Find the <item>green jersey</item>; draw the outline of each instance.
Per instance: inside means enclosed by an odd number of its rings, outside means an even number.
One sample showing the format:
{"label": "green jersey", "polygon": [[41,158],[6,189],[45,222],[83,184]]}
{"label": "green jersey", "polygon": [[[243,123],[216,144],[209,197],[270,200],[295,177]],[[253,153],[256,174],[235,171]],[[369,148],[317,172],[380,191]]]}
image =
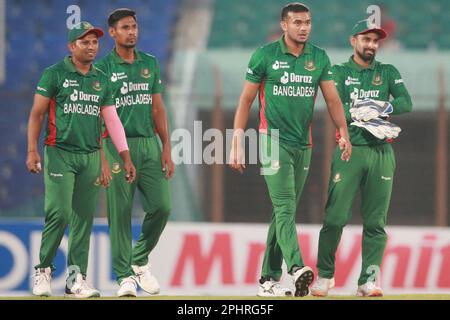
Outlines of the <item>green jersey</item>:
{"label": "green jersey", "polygon": [[252,55],[247,69],[246,80],[260,84],[259,94],[260,112],[260,132],[270,134],[272,129],[279,129],[279,141],[298,148],[306,148],[312,145],[310,128],[318,86],[321,81],[332,80],[330,60],[324,50],[309,43],[305,44],[303,52],[297,57],[288,51],[283,36],[278,40],[260,48]]}
{"label": "green jersey", "polygon": [[411,98],[407,90],[399,71],[393,66],[389,64],[384,64],[374,60],[367,68],[363,68],[354,61],[352,56],[349,61],[332,67],[333,78],[343,104],[347,121],[350,138],[353,145],[376,145],[386,143],[390,141],[378,139],[363,128],[349,125],[352,121],[349,109],[353,100],[367,98],[384,101],[389,101],[391,95],[394,99],[390,102],[394,108],[393,115],[411,111],[412,105]]}
{"label": "green jersey", "polygon": [[110,78],[112,85],[113,96],[118,114],[124,127],[125,131],[127,137],[151,137],[155,135],[154,125],[152,113],[152,94],[157,94],[161,93],[163,88],[160,77],[160,69],[158,61],[154,56],[135,50],[135,61],[131,64],[122,59],[114,50],[96,63],[97,67],[105,72]]}
{"label": "green jersey", "polygon": [[45,141],[46,145],[55,146],[70,152],[79,153],[92,153],[100,148],[99,141],[101,134],[101,126],[100,117],[101,107],[113,105],[111,89],[108,78],[104,73],[92,66],[89,72],[85,75],[77,71],[70,57],[66,57],[63,61],[45,69],[37,87],[36,93],[50,99],[47,122],[47,129]]}

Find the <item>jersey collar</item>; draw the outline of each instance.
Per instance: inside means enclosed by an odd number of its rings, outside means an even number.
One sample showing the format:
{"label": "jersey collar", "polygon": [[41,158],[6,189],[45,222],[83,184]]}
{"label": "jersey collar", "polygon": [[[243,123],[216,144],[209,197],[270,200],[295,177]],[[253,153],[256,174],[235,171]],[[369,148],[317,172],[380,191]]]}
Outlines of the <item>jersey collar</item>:
{"label": "jersey collar", "polygon": [[[278,40],[281,50],[283,54],[288,54],[292,55],[292,53],[290,53],[285,43],[284,39],[284,35],[283,34],[279,40]],[[302,53],[299,57],[304,54],[311,54],[312,50],[311,44],[308,42],[306,42]]]}
{"label": "jersey collar", "polygon": [[366,69],[374,70],[377,63],[377,62],[374,58],[370,65],[366,68],[363,67],[355,62],[353,58],[354,55],[353,55],[349,58],[348,65],[348,66],[354,69],[359,72]]}
{"label": "jersey collar", "polygon": [[[117,54],[116,48],[113,48],[112,53],[112,57],[115,63],[120,64],[130,64],[127,62],[123,59]],[[142,58],[140,53],[135,49],[134,51],[135,57],[134,63],[142,61]]]}
{"label": "jersey collar", "polygon": [[78,71],[73,63],[71,59],[71,56],[66,56],[64,59],[64,64],[67,71],[80,74],[80,75],[88,77],[91,76],[96,76],[98,73],[96,68],[91,64],[89,72],[85,75]]}

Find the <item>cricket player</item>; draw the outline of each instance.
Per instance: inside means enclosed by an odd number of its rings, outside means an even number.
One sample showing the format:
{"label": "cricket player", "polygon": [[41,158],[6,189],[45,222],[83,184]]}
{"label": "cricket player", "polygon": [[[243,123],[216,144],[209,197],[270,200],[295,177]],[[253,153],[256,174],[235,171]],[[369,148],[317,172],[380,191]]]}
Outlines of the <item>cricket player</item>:
{"label": "cricket player", "polygon": [[[236,112],[234,123],[234,135],[230,157],[231,167],[242,172],[245,167],[244,150],[242,146],[243,132],[247,124],[250,108],[259,90],[260,114],[260,134],[261,148],[266,149],[262,153],[267,155],[272,143],[279,143],[279,158],[263,162],[263,168],[272,169],[272,174],[264,176],[272,203],[273,211],[268,234],[259,288],[258,296],[272,297],[292,295],[292,291],[281,286],[279,282],[282,272],[282,263],[284,258],[288,272],[292,275],[295,288],[294,296],[303,296],[307,295],[314,276],[311,268],[304,265],[299,247],[295,222],[296,209],[309,169],[312,149],[311,124],[315,99],[320,86],[332,118],[341,136],[338,144],[343,151],[341,157],[347,162],[351,154],[351,147],[342,105],[332,79],[330,69],[330,61],[325,51],[308,41],[311,29],[311,13],[308,7],[301,3],[291,3],[282,8],[280,25],[284,33],[280,39],[256,50],[249,62],[246,78]],[[274,129],[278,129],[278,134],[274,133]]]}
{"label": "cricket player", "polygon": [[124,130],[113,103],[109,80],[106,75],[92,65],[99,48],[98,38],[103,36],[103,31],[87,22],[82,22],[69,31],[68,46],[71,53],[63,61],[47,68],[44,72],[38,84],[28,123],[28,152],[26,164],[30,172],[37,173],[41,172],[41,160],[38,150],[38,141],[44,117],[48,116],[44,153],[45,209],[46,215],[39,256],[39,264],[35,266],[33,295],[48,296],[52,295],[50,283],[54,267],[52,263],[66,228],[69,223],[68,257],[69,275],[65,291],[66,296],[78,298],[99,297],[100,293],[86,282],[90,236],[97,203],[100,183],[106,184],[106,175],[101,173],[100,145],[101,137],[101,117],[104,119],[118,153],[123,161],[123,166],[128,184],[134,181],[135,169],[131,161]]}
{"label": "cricket player", "polygon": [[358,282],[357,296],[382,296],[383,292],[376,282],[386,243],[387,237],[384,229],[390,201],[396,163],[391,143],[401,130],[398,126],[385,120],[390,116],[412,111],[411,99],[398,70],[392,64],[385,64],[374,60],[381,40],[387,37],[386,31],[364,20],[357,23],[352,30],[350,41],[354,51],[348,62],[333,66],[332,70],[334,80],[345,109],[353,151],[352,158],[348,163],[340,160],[336,149],[333,158],[329,183],[328,198],[323,226],[320,232],[317,267],[319,277],[310,292],[316,296],[326,296],[329,289],[334,286],[335,255],[341,236],[343,228],[351,218],[352,206],[356,192],[360,189],[362,199],[360,208],[363,220],[362,259],[362,267]]}
{"label": "cricket player", "polygon": [[[171,209],[171,200],[168,180],[174,174],[174,165],[171,158],[171,147],[165,109],[161,95],[163,88],[161,81],[159,63],[155,57],[136,49],[138,37],[138,24],[135,11],[123,7],[112,12],[108,18],[109,34],[115,41],[115,48],[95,65],[105,72],[112,82],[112,93],[117,111],[124,126],[131,155],[137,170],[136,181],[131,185],[123,182],[124,172],[120,170],[121,160],[109,137],[104,139],[106,160],[112,170],[112,179],[107,190],[107,200],[113,268],[117,276],[117,281],[120,287],[117,293],[119,297],[136,295],[137,284],[148,293],[157,294],[160,290],[160,285],[151,272],[148,256],[156,245],[166,225]],[[133,200],[136,188],[140,191],[142,207],[146,213],[137,243],[132,247],[131,223]],[[162,144],[162,152],[155,132],[159,134]]]}

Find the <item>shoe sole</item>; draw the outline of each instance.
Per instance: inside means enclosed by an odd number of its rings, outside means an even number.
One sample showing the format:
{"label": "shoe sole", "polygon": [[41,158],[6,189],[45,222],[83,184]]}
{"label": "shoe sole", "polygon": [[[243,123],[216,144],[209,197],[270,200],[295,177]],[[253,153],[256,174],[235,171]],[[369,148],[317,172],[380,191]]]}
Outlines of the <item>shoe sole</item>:
{"label": "shoe sole", "polygon": [[280,298],[285,297],[292,297],[292,292],[290,292],[284,295],[280,295],[268,294],[257,294],[258,297],[276,297]]}
{"label": "shoe sole", "polygon": [[326,297],[328,294],[325,293],[312,290],[310,291],[312,296],[321,297]]}
{"label": "shoe sole", "polygon": [[100,296],[100,294],[95,294],[90,296],[80,297],[78,295],[78,297],[74,294],[69,294],[65,293],[64,296],[66,298],[71,298],[82,299],[99,298]]}
{"label": "shoe sole", "polygon": [[378,291],[367,295],[363,294],[364,293],[357,292],[357,297],[383,297],[383,293]]}
{"label": "shoe sole", "polygon": [[308,270],[309,271],[306,271],[296,280],[295,285],[296,290],[295,291],[295,296],[298,297],[303,297],[308,295],[309,293],[309,287],[312,283],[314,279],[314,274],[312,271]]}
{"label": "shoe sole", "polygon": [[37,294],[33,293],[34,296],[41,297],[51,297],[52,295],[53,294],[45,293],[41,294]]}
{"label": "shoe sole", "polygon": [[137,297],[137,293],[132,291],[126,291],[124,292],[120,295],[116,295],[120,298],[125,297]]}

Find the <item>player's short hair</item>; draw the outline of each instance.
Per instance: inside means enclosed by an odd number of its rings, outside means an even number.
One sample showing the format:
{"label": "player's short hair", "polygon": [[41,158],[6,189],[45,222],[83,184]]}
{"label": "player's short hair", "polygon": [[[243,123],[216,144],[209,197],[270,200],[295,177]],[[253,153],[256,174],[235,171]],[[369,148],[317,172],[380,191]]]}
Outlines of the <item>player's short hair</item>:
{"label": "player's short hair", "polygon": [[310,12],[310,11],[309,7],[302,3],[298,2],[292,2],[294,3],[289,3],[285,6],[283,8],[281,12],[281,20],[285,20],[288,15],[289,12],[297,12],[295,13],[302,12]]}
{"label": "player's short hair", "polygon": [[109,27],[115,27],[116,23],[120,20],[126,17],[130,17],[129,16],[133,17],[135,21],[137,21],[136,14],[136,12],[130,9],[126,8],[120,8],[115,10],[109,15],[108,19],[108,23]]}

